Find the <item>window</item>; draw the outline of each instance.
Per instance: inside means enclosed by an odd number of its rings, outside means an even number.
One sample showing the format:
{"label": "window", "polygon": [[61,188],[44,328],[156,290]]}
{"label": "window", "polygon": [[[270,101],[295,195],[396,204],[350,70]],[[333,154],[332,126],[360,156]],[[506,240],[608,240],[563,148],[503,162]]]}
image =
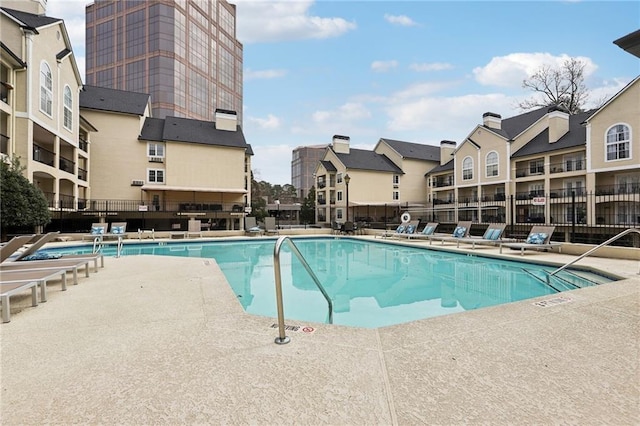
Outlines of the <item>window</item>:
{"label": "window", "polygon": [[498,176],[498,154],[494,151],[487,153],[486,160],[486,175],[487,177]]}
{"label": "window", "polygon": [[530,161],[529,166],[530,170],[530,174],[544,174],[544,159],[536,159],[538,160],[534,160]]}
{"label": "window", "polygon": [[393,184],[394,186],[398,186],[399,184],[399,175],[395,174],[394,176],[393,174]]}
{"label": "window", "polygon": [[337,176],[337,182],[338,184],[342,183],[343,179],[342,178],[342,173],[338,173]]}
{"label": "window", "polygon": [[151,157],[164,157],[164,145],[161,143],[150,143],[152,142],[148,143],[148,156]]}
{"label": "window", "polygon": [[342,201],[343,199],[343,192],[341,191],[337,191],[337,201]]}
{"label": "window", "polygon": [[40,72],[40,110],[46,114],[50,116],[52,115],[52,101],[53,97],[52,90],[52,74],[50,68],[46,62],[42,62]]}
{"label": "window", "polygon": [[160,169],[148,169],[148,182],[153,183],[165,183],[164,172],[164,170]]}
{"label": "window", "polygon": [[73,100],[72,93],[70,88],[67,84],[64,89],[63,104],[63,110],[64,108],[63,117],[63,124],[65,128],[71,131],[73,122]]}
{"label": "window", "polygon": [[565,192],[566,196],[571,196],[572,192],[575,192],[575,195],[578,196],[584,195],[584,182],[581,180],[565,180],[564,183]]}
{"label": "window", "polygon": [[465,157],[463,160],[462,166],[463,180],[469,180],[473,179],[473,161],[471,157]]}
{"label": "window", "polygon": [[399,198],[399,191],[393,191],[392,199],[395,201],[395,200],[399,200],[400,196]]}
{"label": "window", "polygon": [[336,209],[336,218],[337,220],[341,220],[343,217],[343,211],[340,207],[339,209]]}
{"label": "window", "polygon": [[630,158],[630,131],[628,126],[619,123],[608,130],[606,136],[606,160],[610,161]]}

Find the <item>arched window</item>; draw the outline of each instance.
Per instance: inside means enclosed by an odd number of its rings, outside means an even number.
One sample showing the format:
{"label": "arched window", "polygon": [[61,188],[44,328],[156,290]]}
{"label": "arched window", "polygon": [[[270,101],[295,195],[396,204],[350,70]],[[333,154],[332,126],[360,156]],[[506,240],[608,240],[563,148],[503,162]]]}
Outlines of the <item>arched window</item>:
{"label": "arched window", "polygon": [[50,116],[52,115],[52,101],[53,97],[52,90],[52,75],[51,70],[47,63],[43,61],[41,64],[40,75],[40,110],[46,114]]}
{"label": "arched window", "polygon": [[68,129],[68,130],[72,130],[73,120],[73,101],[72,92],[69,86],[67,84],[64,89],[63,105],[64,113],[64,119],[63,123],[64,127]]}
{"label": "arched window", "polygon": [[471,157],[466,157],[463,159],[462,168],[463,180],[469,180],[473,179],[473,161]]}
{"label": "arched window", "polygon": [[498,163],[498,156],[497,152],[493,151],[486,155],[486,177],[498,176],[499,172]]}
{"label": "arched window", "polygon": [[618,124],[613,126],[607,131],[606,138],[606,160],[608,161],[632,158],[631,157],[630,148],[630,130],[628,126],[623,124]]}

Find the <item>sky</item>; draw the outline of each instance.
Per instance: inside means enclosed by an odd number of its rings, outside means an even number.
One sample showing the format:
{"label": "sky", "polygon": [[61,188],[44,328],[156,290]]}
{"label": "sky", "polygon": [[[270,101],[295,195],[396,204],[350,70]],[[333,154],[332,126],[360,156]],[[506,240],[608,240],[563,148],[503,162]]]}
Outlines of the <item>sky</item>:
{"label": "sky", "polygon": [[[544,66],[558,67],[571,56],[585,62],[585,82],[589,92],[586,108],[595,107],[640,74],[640,60],[616,46],[613,41],[640,28],[640,1],[588,1],[355,1],[295,0],[283,1],[237,0],[237,37],[244,45],[243,131],[255,154],[252,160],[256,180],[282,185],[291,183],[292,150],[299,146],[330,144],[335,134],[349,136],[352,148],[372,149],[381,137],[438,146],[441,140],[462,141],[482,119],[482,113],[492,112],[508,118],[523,112],[516,105],[534,94],[522,88],[522,81]],[[92,2],[84,0],[48,0],[47,15],[64,19],[80,69],[84,77],[84,6]]]}

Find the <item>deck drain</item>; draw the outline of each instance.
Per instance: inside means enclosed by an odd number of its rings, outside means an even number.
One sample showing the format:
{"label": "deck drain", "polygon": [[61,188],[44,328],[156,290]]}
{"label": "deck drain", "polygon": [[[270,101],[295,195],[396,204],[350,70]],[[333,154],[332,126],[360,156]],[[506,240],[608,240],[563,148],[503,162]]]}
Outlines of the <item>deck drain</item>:
{"label": "deck drain", "polygon": [[571,302],[573,300],[569,297],[561,296],[550,299],[548,299],[535,302],[532,304],[541,307],[549,307],[565,303]]}

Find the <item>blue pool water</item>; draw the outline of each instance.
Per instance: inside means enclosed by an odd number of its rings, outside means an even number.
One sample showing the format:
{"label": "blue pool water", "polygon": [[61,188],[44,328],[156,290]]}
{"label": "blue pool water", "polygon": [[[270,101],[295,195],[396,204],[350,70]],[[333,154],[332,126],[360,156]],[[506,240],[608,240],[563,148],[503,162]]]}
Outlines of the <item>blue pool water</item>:
{"label": "blue pool water", "polygon": [[[332,299],[334,309],[333,324],[373,328],[512,302],[608,282],[613,280],[594,273],[577,270],[567,270],[549,278],[548,273],[556,268],[509,260],[501,261],[492,258],[346,238],[302,238],[293,240]],[[243,241],[136,244],[125,245],[123,255],[147,254],[192,257],[214,258],[222,270],[241,304],[248,313],[276,317],[275,284],[273,265],[273,252],[276,239],[253,239]],[[302,265],[284,244],[281,253],[282,280],[285,316],[289,320],[326,322],[328,318],[328,304]],[[91,247],[48,250],[48,252],[90,252]],[[105,255],[115,255],[114,248],[106,247]]]}

